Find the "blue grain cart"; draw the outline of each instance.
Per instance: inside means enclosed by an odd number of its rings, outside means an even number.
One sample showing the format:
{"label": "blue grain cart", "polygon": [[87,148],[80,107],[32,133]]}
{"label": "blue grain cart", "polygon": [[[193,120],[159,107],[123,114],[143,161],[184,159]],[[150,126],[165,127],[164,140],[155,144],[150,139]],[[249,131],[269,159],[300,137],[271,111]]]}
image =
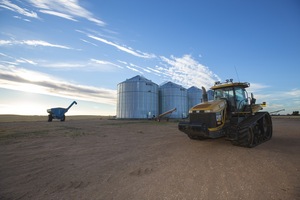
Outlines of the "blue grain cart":
{"label": "blue grain cart", "polygon": [[65,121],[65,114],[74,104],[78,104],[77,103],[76,101],[73,101],[68,108],[59,108],[61,107],[55,108],[47,109],[48,114],[49,113],[48,117],[48,121],[51,122],[53,118],[54,119],[59,119],[61,121]]}

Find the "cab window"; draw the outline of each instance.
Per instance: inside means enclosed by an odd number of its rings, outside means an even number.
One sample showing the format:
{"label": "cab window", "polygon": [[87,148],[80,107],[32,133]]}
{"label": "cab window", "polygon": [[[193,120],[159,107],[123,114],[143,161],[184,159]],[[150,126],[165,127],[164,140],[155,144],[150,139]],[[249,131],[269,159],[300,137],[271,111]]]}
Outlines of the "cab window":
{"label": "cab window", "polygon": [[240,87],[230,87],[226,88],[216,89],[214,92],[214,99],[217,100],[224,98],[228,100],[231,106],[233,111],[235,110],[238,111],[242,110],[247,103],[247,97],[245,89]]}
{"label": "cab window", "polygon": [[228,88],[216,89],[214,93],[214,99],[217,100],[224,98],[228,100],[232,106],[235,106],[234,96],[234,92],[232,87]]}
{"label": "cab window", "polygon": [[244,88],[237,87],[235,88],[236,106],[237,110],[242,110],[245,104],[246,106],[247,104],[247,97],[246,92]]}

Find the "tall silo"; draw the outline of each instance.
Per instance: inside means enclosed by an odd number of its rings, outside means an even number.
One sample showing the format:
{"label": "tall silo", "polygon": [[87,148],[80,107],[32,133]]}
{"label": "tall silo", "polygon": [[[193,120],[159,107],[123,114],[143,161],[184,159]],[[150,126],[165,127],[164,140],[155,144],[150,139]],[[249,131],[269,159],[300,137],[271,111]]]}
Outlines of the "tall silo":
{"label": "tall silo", "polygon": [[188,98],[188,109],[189,109],[198,104],[201,103],[202,95],[202,90],[197,87],[193,86],[189,88],[188,88],[187,92]]}
{"label": "tall silo", "polygon": [[172,82],[168,82],[160,86],[159,90],[159,94],[160,102],[159,100],[160,106],[160,114],[161,114],[170,110],[176,108],[176,111],[175,111],[168,116],[171,118],[183,118],[187,117],[188,113],[187,92],[185,88],[180,85],[176,84]]}
{"label": "tall silo", "polygon": [[117,118],[122,119],[142,119],[151,118],[158,115],[159,111],[158,94],[158,85],[147,79],[139,75],[118,84],[117,89]]}

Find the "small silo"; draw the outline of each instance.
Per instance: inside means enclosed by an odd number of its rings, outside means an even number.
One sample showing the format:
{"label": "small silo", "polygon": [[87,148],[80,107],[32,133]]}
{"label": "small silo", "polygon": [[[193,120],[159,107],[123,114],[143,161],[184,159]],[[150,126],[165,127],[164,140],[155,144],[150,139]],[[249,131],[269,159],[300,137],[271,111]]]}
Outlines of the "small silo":
{"label": "small silo", "polygon": [[189,88],[188,88],[187,92],[188,98],[188,109],[189,109],[198,104],[201,103],[202,97],[202,90],[197,87],[193,86]]}
{"label": "small silo", "polygon": [[151,118],[158,115],[159,111],[158,94],[158,85],[147,79],[139,75],[118,84],[117,87],[117,118],[122,119],[144,119]]}
{"label": "small silo", "polygon": [[159,90],[159,94],[160,102],[159,100],[160,106],[160,114],[176,108],[176,111],[175,111],[168,116],[171,118],[186,118],[188,114],[187,92],[185,88],[180,85],[176,84],[172,82],[168,82],[160,86]]}

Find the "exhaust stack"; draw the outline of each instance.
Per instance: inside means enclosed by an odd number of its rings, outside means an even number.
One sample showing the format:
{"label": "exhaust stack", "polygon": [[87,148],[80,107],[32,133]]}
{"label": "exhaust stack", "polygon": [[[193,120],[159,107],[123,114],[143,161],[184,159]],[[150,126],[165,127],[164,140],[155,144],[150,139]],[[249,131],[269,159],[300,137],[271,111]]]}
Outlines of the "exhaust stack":
{"label": "exhaust stack", "polygon": [[202,86],[202,102],[207,102],[208,100],[208,96],[205,88]]}

